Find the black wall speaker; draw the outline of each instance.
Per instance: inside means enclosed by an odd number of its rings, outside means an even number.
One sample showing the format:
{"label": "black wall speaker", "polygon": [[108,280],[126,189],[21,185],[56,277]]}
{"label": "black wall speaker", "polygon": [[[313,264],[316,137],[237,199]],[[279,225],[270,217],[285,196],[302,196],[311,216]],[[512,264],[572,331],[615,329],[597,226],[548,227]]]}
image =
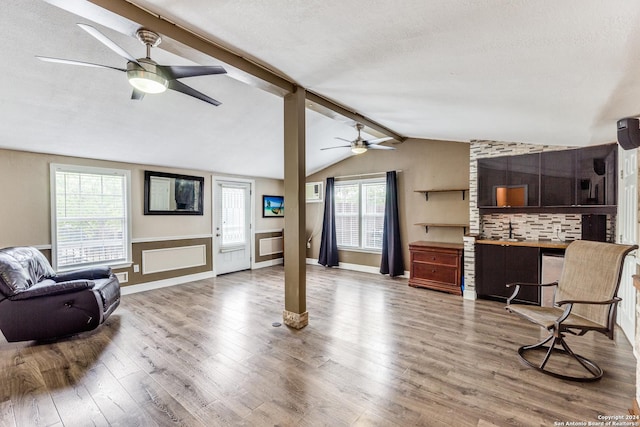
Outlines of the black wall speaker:
{"label": "black wall speaker", "polygon": [[619,145],[626,150],[634,149],[640,146],[640,131],[639,120],[634,118],[624,118],[617,121],[617,136]]}

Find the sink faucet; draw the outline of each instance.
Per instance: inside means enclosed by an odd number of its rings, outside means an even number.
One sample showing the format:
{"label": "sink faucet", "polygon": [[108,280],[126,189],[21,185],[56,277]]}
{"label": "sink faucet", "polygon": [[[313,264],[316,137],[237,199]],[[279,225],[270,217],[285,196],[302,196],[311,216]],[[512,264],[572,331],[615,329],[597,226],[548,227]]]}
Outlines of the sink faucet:
{"label": "sink faucet", "polygon": [[509,239],[512,239],[513,237],[513,229],[511,220],[509,220]]}

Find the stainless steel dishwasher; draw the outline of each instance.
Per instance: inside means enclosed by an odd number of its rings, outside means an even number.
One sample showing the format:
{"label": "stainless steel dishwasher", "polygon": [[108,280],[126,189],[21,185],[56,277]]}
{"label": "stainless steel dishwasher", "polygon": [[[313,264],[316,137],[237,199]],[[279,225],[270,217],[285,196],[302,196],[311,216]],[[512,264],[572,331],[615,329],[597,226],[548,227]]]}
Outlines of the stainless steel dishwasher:
{"label": "stainless steel dishwasher", "polygon": [[[541,269],[541,277],[542,283],[550,283],[559,280],[562,271],[564,260],[563,254],[550,252],[542,252]],[[541,306],[553,306],[555,293],[555,287],[541,287]]]}

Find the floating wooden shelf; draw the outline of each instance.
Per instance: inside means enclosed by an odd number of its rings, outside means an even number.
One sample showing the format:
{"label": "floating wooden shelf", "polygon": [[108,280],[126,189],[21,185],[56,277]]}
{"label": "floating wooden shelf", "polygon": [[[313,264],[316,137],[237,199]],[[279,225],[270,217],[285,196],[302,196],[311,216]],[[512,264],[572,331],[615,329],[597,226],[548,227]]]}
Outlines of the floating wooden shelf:
{"label": "floating wooden shelf", "polygon": [[428,201],[428,197],[429,193],[433,193],[438,192],[438,193],[445,192],[458,192],[458,191],[462,192],[462,200],[465,200],[465,194],[468,190],[468,188],[457,188],[453,189],[442,189],[420,190],[415,190],[415,192],[424,193],[426,201]]}
{"label": "floating wooden shelf", "polygon": [[428,234],[428,228],[431,227],[442,227],[459,228],[463,228],[464,230],[465,235],[466,233],[467,227],[470,225],[466,224],[460,224],[440,223],[417,223],[414,225],[421,226],[425,226],[425,230]]}

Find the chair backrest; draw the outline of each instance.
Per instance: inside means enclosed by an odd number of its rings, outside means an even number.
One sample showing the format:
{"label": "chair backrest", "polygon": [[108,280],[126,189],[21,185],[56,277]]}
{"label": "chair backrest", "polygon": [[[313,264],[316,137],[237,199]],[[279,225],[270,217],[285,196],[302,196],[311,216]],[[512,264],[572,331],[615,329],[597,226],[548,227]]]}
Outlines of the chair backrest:
{"label": "chair backrest", "polygon": [[[572,300],[605,301],[616,297],[619,286],[625,257],[638,246],[616,244],[581,240],[577,240],[569,245],[566,250],[563,269],[556,293],[555,301]],[[582,305],[578,304],[573,307],[572,314],[579,315],[606,328],[610,328],[610,313],[614,306],[608,305]]]}
{"label": "chair backrest", "polygon": [[43,279],[53,277],[55,273],[45,256],[37,249],[32,247],[12,247],[0,249],[0,294],[10,297],[29,288]]}

